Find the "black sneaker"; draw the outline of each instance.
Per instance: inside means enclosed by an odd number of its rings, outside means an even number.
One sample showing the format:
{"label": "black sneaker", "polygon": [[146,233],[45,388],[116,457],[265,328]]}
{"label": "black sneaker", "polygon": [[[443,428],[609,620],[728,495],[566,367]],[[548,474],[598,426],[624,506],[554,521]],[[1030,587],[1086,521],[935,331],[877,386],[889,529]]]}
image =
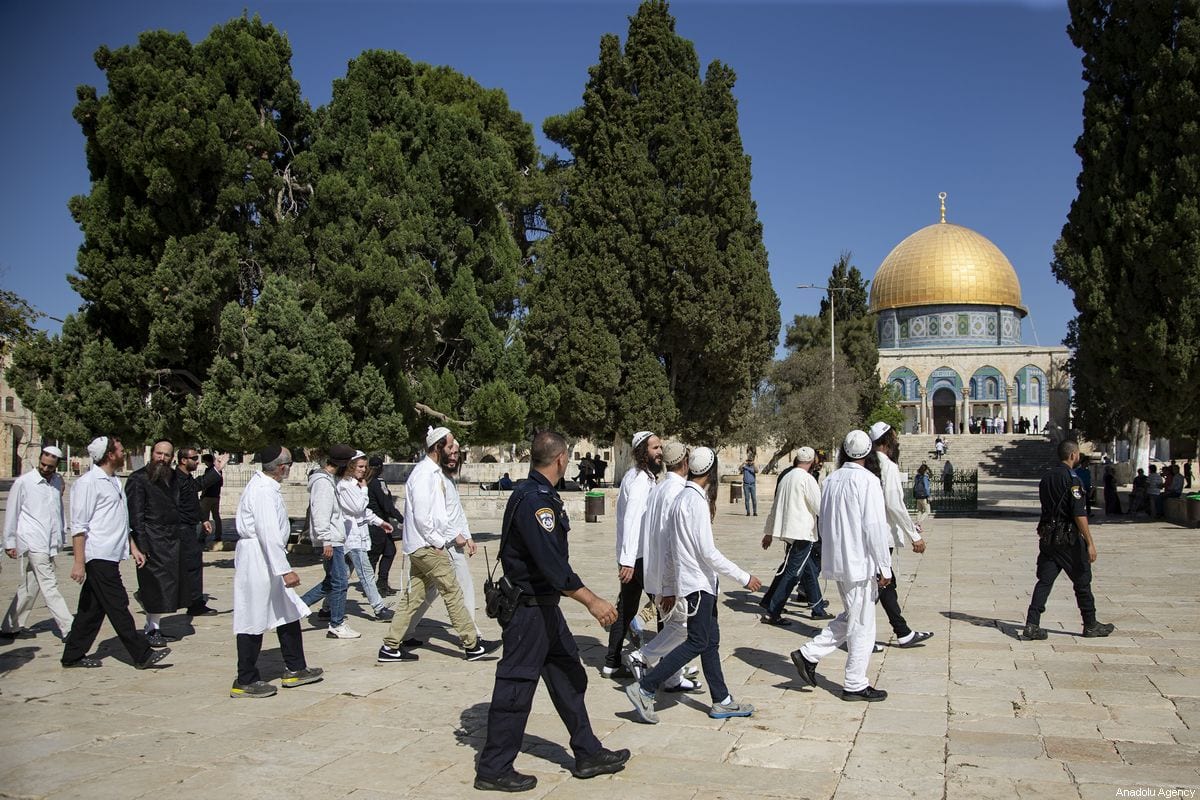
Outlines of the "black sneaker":
{"label": "black sneaker", "polygon": [[167,648],[169,644],[169,639],[158,628],[146,634],[146,639],[149,646],[156,649]]}
{"label": "black sneaker", "polygon": [[630,750],[624,749],[614,751],[603,748],[594,754],[576,759],[575,767],[572,771],[573,776],[580,779],[586,779],[606,774],[611,774],[621,771],[630,757]]}
{"label": "black sneaker", "polygon": [[1037,625],[1032,623],[1027,623],[1024,628],[1022,634],[1025,639],[1030,640],[1046,640],[1048,635],[1044,629]]}
{"label": "black sneaker", "polygon": [[903,642],[897,641],[897,647],[906,648],[916,647],[928,639],[934,636],[934,632],[922,631],[915,631],[907,641]]}
{"label": "black sneaker", "polygon": [[327,621],[331,619],[331,613],[328,608],[323,608],[318,611],[317,615],[318,619]]}
{"label": "black sneaker", "polygon": [[1115,629],[1114,624],[1094,622],[1090,625],[1085,625],[1082,632],[1083,638],[1100,638],[1109,636]]}
{"label": "black sneaker", "polygon": [[102,663],[99,659],[85,656],[74,661],[68,662],[63,662],[62,666],[69,669],[74,668],[98,668],[102,666]]}
{"label": "black sneaker", "polygon": [[284,688],[293,688],[309,684],[318,682],[323,680],[323,669],[319,667],[312,667],[294,671],[289,670],[284,672],[281,683]]}
{"label": "black sneaker", "polygon": [[868,686],[862,690],[855,692],[851,692],[844,689],[841,694],[841,699],[845,701],[856,701],[875,702],[885,700],[888,692]]}
{"label": "black sneaker", "polygon": [[817,686],[816,674],[817,662],[810,661],[803,655],[801,650],[797,649],[791,653],[791,659],[796,667],[802,678],[811,686]]}
{"label": "black sneaker", "polygon": [[207,606],[208,605],[202,605],[197,607],[189,608],[186,613],[190,616],[196,617],[199,616],[212,616],[220,614],[217,610]]}
{"label": "black sneaker", "polygon": [[135,664],[135,667],[140,670],[146,669],[156,664],[164,659],[169,655],[171,651],[169,647],[164,647],[161,649],[152,650],[144,661]]}
{"label": "black sneaker", "polygon": [[237,699],[259,699],[273,696],[277,693],[277,689],[272,685],[266,682],[260,680],[249,684],[240,684],[235,681],[230,690],[230,697]]}
{"label": "black sneaker", "polygon": [[810,616],[812,620],[832,620],[836,616],[828,612],[823,609],[811,611]]}
{"label": "black sneaker", "polygon": [[523,792],[531,790],[537,786],[537,780],[536,776],[522,774],[515,771],[512,771],[506,775],[494,778],[487,778],[477,775],[474,782],[474,789],[479,790],[486,790],[508,792]]}
{"label": "black sneaker", "polygon": [[396,595],[397,591],[386,583],[377,583],[377,589],[381,596],[387,597]]}
{"label": "black sneaker", "polygon": [[475,647],[471,649],[464,649],[464,659],[470,661],[476,661],[494,652],[501,647],[501,641],[490,641],[478,639]]}
{"label": "black sneaker", "polygon": [[791,621],[779,615],[771,616],[773,615],[765,614],[760,616],[760,622],[768,625],[785,627],[791,625]]}
{"label": "black sneaker", "polygon": [[634,680],[636,675],[626,666],[622,664],[618,666],[613,666],[607,665],[603,666],[601,672],[602,676],[609,679],[621,681]]}
{"label": "black sneaker", "polygon": [[418,655],[407,651],[403,647],[391,648],[385,645],[380,647],[377,656],[377,663],[395,663],[407,661],[415,661],[419,659]]}

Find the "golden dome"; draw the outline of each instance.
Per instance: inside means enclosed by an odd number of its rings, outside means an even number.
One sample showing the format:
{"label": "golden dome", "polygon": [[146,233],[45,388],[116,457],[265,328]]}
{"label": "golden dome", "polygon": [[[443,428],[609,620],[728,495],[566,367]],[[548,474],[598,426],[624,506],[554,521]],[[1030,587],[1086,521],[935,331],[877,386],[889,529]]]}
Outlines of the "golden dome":
{"label": "golden dome", "polygon": [[942,221],[918,230],[899,243],[883,261],[872,282],[870,292],[872,312],[914,306],[972,304],[1015,307],[1023,317],[1026,311],[1021,302],[1020,287],[1014,268],[999,248],[984,236],[968,228],[944,222],[944,204]]}

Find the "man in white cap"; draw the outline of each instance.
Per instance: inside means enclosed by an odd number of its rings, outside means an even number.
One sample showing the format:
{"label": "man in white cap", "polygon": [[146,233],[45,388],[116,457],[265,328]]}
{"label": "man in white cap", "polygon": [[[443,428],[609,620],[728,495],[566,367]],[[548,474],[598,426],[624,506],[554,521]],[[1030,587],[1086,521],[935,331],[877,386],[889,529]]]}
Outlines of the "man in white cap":
{"label": "man in white cap", "polygon": [[301,581],[288,562],[286,548],[291,528],[279,485],[288,476],[292,462],[290,451],[278,445],[270,445],[255,456],[262,469],[252,475],[240,499],[236,516],[236,528],[239,537],[235,555],[233,626],[237,648],[237,675],[229,694],[235,699],[259,699],[277,694],[274,686],[262,680],[257,666],[265,631],[275,628],[285,669],[281,682],[285,688],[293,688],[323,680],[323,669],[306,665],[300,622],[308,613],[308,607],[293,590]]}
{"label": "man in white cap", "polygon": [[[675,500],[685,487],[688,468],[687,449],[682,443],[672,440],[663,445],[664,476],[650,491],[642,523],[641,550],[644,590],[653,598],[663,626],[649,643],[626,654],[626,663],[636,679],[640,680],[649,668],[687,639],[686,610],[673,600],[665,601],[663,595],[675,593],[678,567],[669,526],[669,515]],[[700,682],[681,672],[666,679],[665,688],[667,692],[696,692],[702,689]]]}
{"label": "man in white cap", "polygon": [[64,639],[71,629],[73,617],[57,586],[54,557],[64,543],[63,504],[63,481],[56,471],[63,454],[55,445],[42,448],[36,470],[25,473],[14,481],[7,500],[4,530],[4,550],[9,558],[18,559],[18,568],[21,578],[15,595],[3,620],[0,636],[25,638],[33,635],[25,627],[40,592]]}
{"label": "man in white cap", "polygon": [[114,437],[100,436],[88,444],[88,452],[93,461],[92,469],[73,483],[70,504],[74,562],[70,578],[82,585],[74,622],[65,642],[62,663],[65,668],[94,668],[102,666],[101,660],[87,655],[106,616],[138,669],[143,669],[159,662],[171,652],[169,647],[152,650],[145,636],[137,630],[129,610],[128,595],[120,575],[120,561],[132,556],[138,568],[143,567],[147,560],[129,535],[129,519],[125,495],[115,473],[124,460],[125,451],[120,441]]}
{"label": "man in white cap", "polygon": [[844,609],[818,636],[790,655],[802,679],[816,687],[816,663],[844,643],[848,652],[841,698],[848,701],[881,701],[888,693],[869,686],[867,670],[876,635],[875,606],[878,588],[892,581],[888,528],[880,477],[869,468],[877,468],[869,436],[861,430],[851,430],[844,439],[839,457],[839,468],[824,481],[819,516],[819,531],[822,544],[822,575],[837,582]]}
{"label": "man in white cap", "polygon": [[640,541],[643,517],[650,493],[662,468],[662,442],[653,432],[642,430],[632,436],[633,464],[622,477],[616,508],[616,549],[619,580],[621,584],[617,606],[620,619],[610,627],[608,649],[602,669],[603,676],[616,679],[631,678],[633,674],[622,664],[622,648],[632,619],[639,611],[643,589],[643,572]]}
{"label": "man in white cap", "polygon": [[[899,470],[895,462],[899,457],[899,441],[896,433],[887,422],[879,421],[872,425],[869,431],[879,461],[887,520],[892,540],[888,549],[894,553],[893,547],[902,549],[911,542],[912,551],[919,554],[925,552],[926,546],[919,527],[914,524],[905,505],[902,485]],[[879,589],[878,600],[886,613],[900,648],[916,647],[934,635],[931,631],[914,631],[908,625],[901,611],[894,580]]]}
{"label": "man in white cap", "polygon": [[410,563],[410,577],[404,600],[392,620],[376,657],[379,664],[416,660],[418,656],[408,651],[403,644],[410,625],[424,601],[429,587],[435,588],[445,603],[451,624],[460,639],[466,660],[478,660],[499,648],[500,641],[490,642],[478,637],[473,619],[465,605],[464,596],[447,549],[454,546],[466,548],[469,540],[451,518],[443,476],[444,465],[450,463],[457,452],[457,444],[452,433],[445,427],[429,428],[426,437],[426,457],[415,466],[406,482],[406,503],[403,527],[403,549]]}
{"label": "man in white cap", "polygon": [[782,616],[783,609],[793,589],[803,579],[803,590],[811,608],[811,618],[817,620],[834,618],[825,610],[826,602],[822,597],[815,570],[807,568],[818,545],[817,522],[820,505],[821,489],[809,470],[816,456],[813,448],[805,446],[799,449],[795,467],[784,474],[777,485],[774,502],[767,519],[762,544],[764,550],[769,548],[775,539],[783,540],[787,549],[783,563],[760,603],[765,612],[760,621],[768,624],[785,626],[791,623]]}
{"label": "man in white cap", "polygon": [[674,587],[664,586],[663,604],[674,602],[684,603],[687,619],[687,638],[638,681],[625,686],[625,690],[639,718],[645,723],[654,724],[659,720],[653,706],[657,690],[686,664],[698,656],[713,702],[708,715],[714,719],[751,716],[754,711],[752,704],[735,702],[724,681],[719,650],[720,633],[717,618],[718,574],[725,574],[753,593],[761,587],[759,579],[728,560],[716,547],[713,538],[707,487],[717,479],[715,453],[707,446],[693,449],[688,461],[689,480],[674,502],[668,519],[677,566]]}

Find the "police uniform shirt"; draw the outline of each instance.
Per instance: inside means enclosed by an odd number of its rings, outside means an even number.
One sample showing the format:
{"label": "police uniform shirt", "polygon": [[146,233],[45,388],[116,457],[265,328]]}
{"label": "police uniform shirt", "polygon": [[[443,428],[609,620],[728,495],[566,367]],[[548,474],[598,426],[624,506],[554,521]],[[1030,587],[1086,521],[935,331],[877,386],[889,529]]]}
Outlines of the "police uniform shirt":
{"label": "police uniform shirt", "polygon": [[505,541],[501,558],[504,573],[511,582],[534,595],[547,596],[573,591],[583,587],[583,582],[568,563],[568,544],[569,520],[559,495],[540,472],[531,469],[528,481],[522,484],[510,497],[506,508],[504,531]]}
{"label": "police uniform shirt", "polygon": [[1086,515],[1086,506],[1082,484],[1078,476],[1068,467],[1060,462],[1041,479],[1039,486],[1039,495],[1041,506],[1041,520],[1046,521],[1058,516],[1068,520]]}

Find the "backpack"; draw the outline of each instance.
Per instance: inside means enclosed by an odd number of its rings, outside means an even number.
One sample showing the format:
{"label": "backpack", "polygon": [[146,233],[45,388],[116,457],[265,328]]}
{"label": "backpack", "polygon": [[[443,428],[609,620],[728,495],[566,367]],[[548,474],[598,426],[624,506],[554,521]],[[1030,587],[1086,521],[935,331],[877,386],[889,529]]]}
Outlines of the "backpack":
{"label": "backpack", "polygon": [[917,499],[928,499],[930,495],[930,483],[928,474],[917,475],[914,482],[914,497]]}

